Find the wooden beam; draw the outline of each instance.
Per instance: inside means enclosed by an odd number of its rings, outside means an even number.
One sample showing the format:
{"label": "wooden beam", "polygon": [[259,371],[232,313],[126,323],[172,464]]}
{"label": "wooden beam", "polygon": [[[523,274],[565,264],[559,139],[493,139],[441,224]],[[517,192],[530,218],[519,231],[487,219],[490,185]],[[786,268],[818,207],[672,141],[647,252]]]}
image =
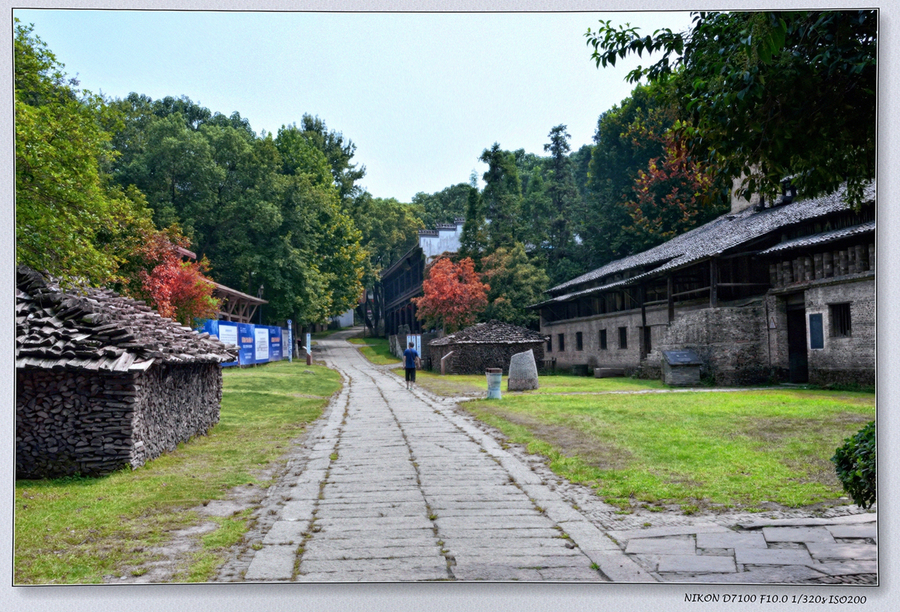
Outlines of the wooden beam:
{"label": "wooden beam", "polygon": [[717,283],[718,279],[718,260],[715,258],[711,258],[709,266],[710,266],[710,307],[717,307],[718,303]]}

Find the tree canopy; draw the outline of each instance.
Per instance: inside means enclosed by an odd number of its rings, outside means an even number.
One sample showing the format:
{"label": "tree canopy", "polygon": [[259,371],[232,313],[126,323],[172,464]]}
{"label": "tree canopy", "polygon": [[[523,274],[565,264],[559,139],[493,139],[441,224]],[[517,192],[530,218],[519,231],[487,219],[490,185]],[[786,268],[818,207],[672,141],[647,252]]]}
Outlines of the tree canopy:
{"label": "tree canopy", "polygon": [[850,202],[859,203],[863,187],[875,175],[876,59],[877,12],[873,10],[839,11],[725,12],[697,12],[690,31],[679,33],[665,28],[644,36],[634,27],[603,22],[597,32],[588,30],[586,37],[598,67],[614,66],[617,59],[646,52],[661,52],[661,59],[647,67],[638,66],[626,76],[631,83],[646,77],[651,83],[671,79],[671,99],[680,113],[675,126],[692,155],[716,167],[728,178],[744,176],[744,196],[756,192],[774,198],[783,179],[789,178],[806,197],[833,191],[846,182]]}

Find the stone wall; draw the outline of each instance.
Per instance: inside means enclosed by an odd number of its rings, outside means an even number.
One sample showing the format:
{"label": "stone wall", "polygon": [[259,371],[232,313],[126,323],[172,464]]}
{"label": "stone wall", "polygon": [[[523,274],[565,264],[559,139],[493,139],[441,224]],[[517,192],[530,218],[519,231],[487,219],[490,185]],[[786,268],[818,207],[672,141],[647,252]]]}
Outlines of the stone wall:
{"label": "stone wall", "polygon": [[674,321],[665,330],[657,345],[647,359],[648,366],[661,367],[661,350],[693,349],[704,363],[702,374],[714,380],[716,384],[730,386],[759,383],[767,380],[770,375],[766,350],[765,304],[762,299],[743,306],[708,308],[678,313]]}
{"label": "stone wall", "polygon": [[48,370],[32,368],[17,369],[16,444],[16,478],[44,478],[79,474],[93,476],[107,474],[127,465],[136,467],[198,434],[206,433],[218,420],[221,391],[221,367],[217,364],[195,364],[175,366],[155,366],[142,373],[104,373],[70,369]]}
{"label": "stone wall", "polygon": [[432,369],[440,371],[441,359],[452,350],[453,354],[449,359],[447,373],[458,374],[483,374],[487,368],[503,368],[503,375],[508,375],[510,359],[515,354],[533,349],[535,361],[540,364],[544,357],[544,343],[540,342],[507,344],[491,343],[452,344],[428,347],[428,353],[431,359]]}
{"label": "stone wall", "polygon": [[[824,349],[812,349],[808,350],[809,382],[817,385],[840,384],[857,384],[873,386],[875,382],[875,284],[873,279],[859,282],[837,283],[807,288],[805,296],[807,322],[810,314],[822,313]],[[832,305],[849,303],[851,328],[849,335],[844,337],[834,335],[832,321]]]}
{"label": "stone wall", "polygon": [[[543,333],[551,336],[551,350],[546,352],[544,359],[556,358],[557,369],[568,369],[580,365],[587,365],[590,371],[598,367],[622,368],[629,375],[641,369],[641,333],[642,317],[639,309],[552,323],[544,323],[541,329]],[[651,331],[651,350],[655,347],[664,332],[667,322],[667,307],[654,306],[646,309],[646,322]],[[626,347],[622,348],[619,342],[619,329],[623,326],[626,330]],[[605,330],[607,343],[605,350],[600,347],[600,331]],[[582,335],[582,349],[577,347],[577,335],[580,331]],[[559,334],[564,334],[564,349],[560,350]],[[657,355],[655,366],[658,370],[660,366]]]}

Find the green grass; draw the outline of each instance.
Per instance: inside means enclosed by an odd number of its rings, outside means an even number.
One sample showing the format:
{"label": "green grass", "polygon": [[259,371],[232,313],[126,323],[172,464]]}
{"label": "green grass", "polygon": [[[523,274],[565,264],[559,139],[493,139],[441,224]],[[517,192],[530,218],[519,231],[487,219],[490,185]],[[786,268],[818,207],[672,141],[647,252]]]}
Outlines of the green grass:
{"label": "green grass", "polygon": [[[548,376],[540,375],[539,380],[539,389],[521,392],[510,392],[506,390],[507,378],[503,377],[500,391],[503,396],[517,397],[523,395],[536,395],[571,393],[575,394],[604,393],[619,391],[653,391],[667,388],[661,381],[635,379],[623,377],[598,379],[591,377],[582,377],[570,375],[558,375]],[[442,375],[427,371],[419,371],[417,375],[417,382],[423,387],[439,395],[448,396],[470,395],[487,392],[487,382],[485,374],[459,375]]]}
{"label": "green grass", "polygon": [[[232,487],[252,483],[262,491],[271,483],[258,476],[268,467],[281,460],[293,439],[303,432],[307,424],[319,417],[329,397],[340,388],[340,375],[324,367],[278,361],[261,367],[225,370],[220,422],[206,435],[198,437],[136,470],[127,468],[106,477],[16,481],[14,526],[14,584],[70,584],[101,583],[106,575],[143,574],[142,565],[151,560],[150,547],[166,541],[172,531],[199,524],[201,517],[191,510],[207,501],[225,498]],[[206,581],[224,560],[224,550],[241,540],[249,519],[248,515],[218,519],[218,529],[203,536],[203,550],[186,564],[177,579],[184,581]]]}
{"label": "green grass", "polygon": [[350,338],[348,341],[357,346],[361,354],[372,363],[376,365],[389,365],[401,362],[402,360],[395,357],[390,353],[389,341],[384,338],[367,337],[369,338]]}
{"label": "green grass", "polygon": [[[547,457],[551,468],[566,479],[591,485],[604,500],[626,509],[635,505],[677,505],[690,514],[702,508],[729,507],[760,510],[767,501],[795,508],[820,502],[831,503],[844,495],[829,459],[842,441],[875,416],[874,394],[770,389],[737,392],[645,394],[553,395],[549,384],[539,393],[505,394],[501,401],[480,400],[463,404],[464,408],[533,452]],[[601,379],[605,384],[614,385],[618,379]]]}

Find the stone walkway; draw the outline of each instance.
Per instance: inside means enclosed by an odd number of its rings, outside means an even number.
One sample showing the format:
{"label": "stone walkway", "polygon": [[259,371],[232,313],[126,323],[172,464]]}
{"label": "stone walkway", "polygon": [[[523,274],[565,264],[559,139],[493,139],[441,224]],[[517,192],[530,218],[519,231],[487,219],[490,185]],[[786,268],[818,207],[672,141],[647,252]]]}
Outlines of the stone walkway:
{"label": "stone walkway", "polygon": [[764,518],[733,525],[682,516],[638,526],[624,518],[594,496],[571,495],[578,487],[562,481],[531,457],[514,448],[503,449],[495,433],[460,411],[452,400],[436,397],[417,388],[409,392],[399,377],[366,361],[340,334],[318,342],[321,358],[344,375],[344,388],[293,455],[284,475],[271,487],[257,515],[257,530],[249,535],[253,545],[223,568],[218,579],[225,581],[488,581],[682,582],[780,583],[846,581],[875,583],[875,513],[846,514],[829,518]]}

